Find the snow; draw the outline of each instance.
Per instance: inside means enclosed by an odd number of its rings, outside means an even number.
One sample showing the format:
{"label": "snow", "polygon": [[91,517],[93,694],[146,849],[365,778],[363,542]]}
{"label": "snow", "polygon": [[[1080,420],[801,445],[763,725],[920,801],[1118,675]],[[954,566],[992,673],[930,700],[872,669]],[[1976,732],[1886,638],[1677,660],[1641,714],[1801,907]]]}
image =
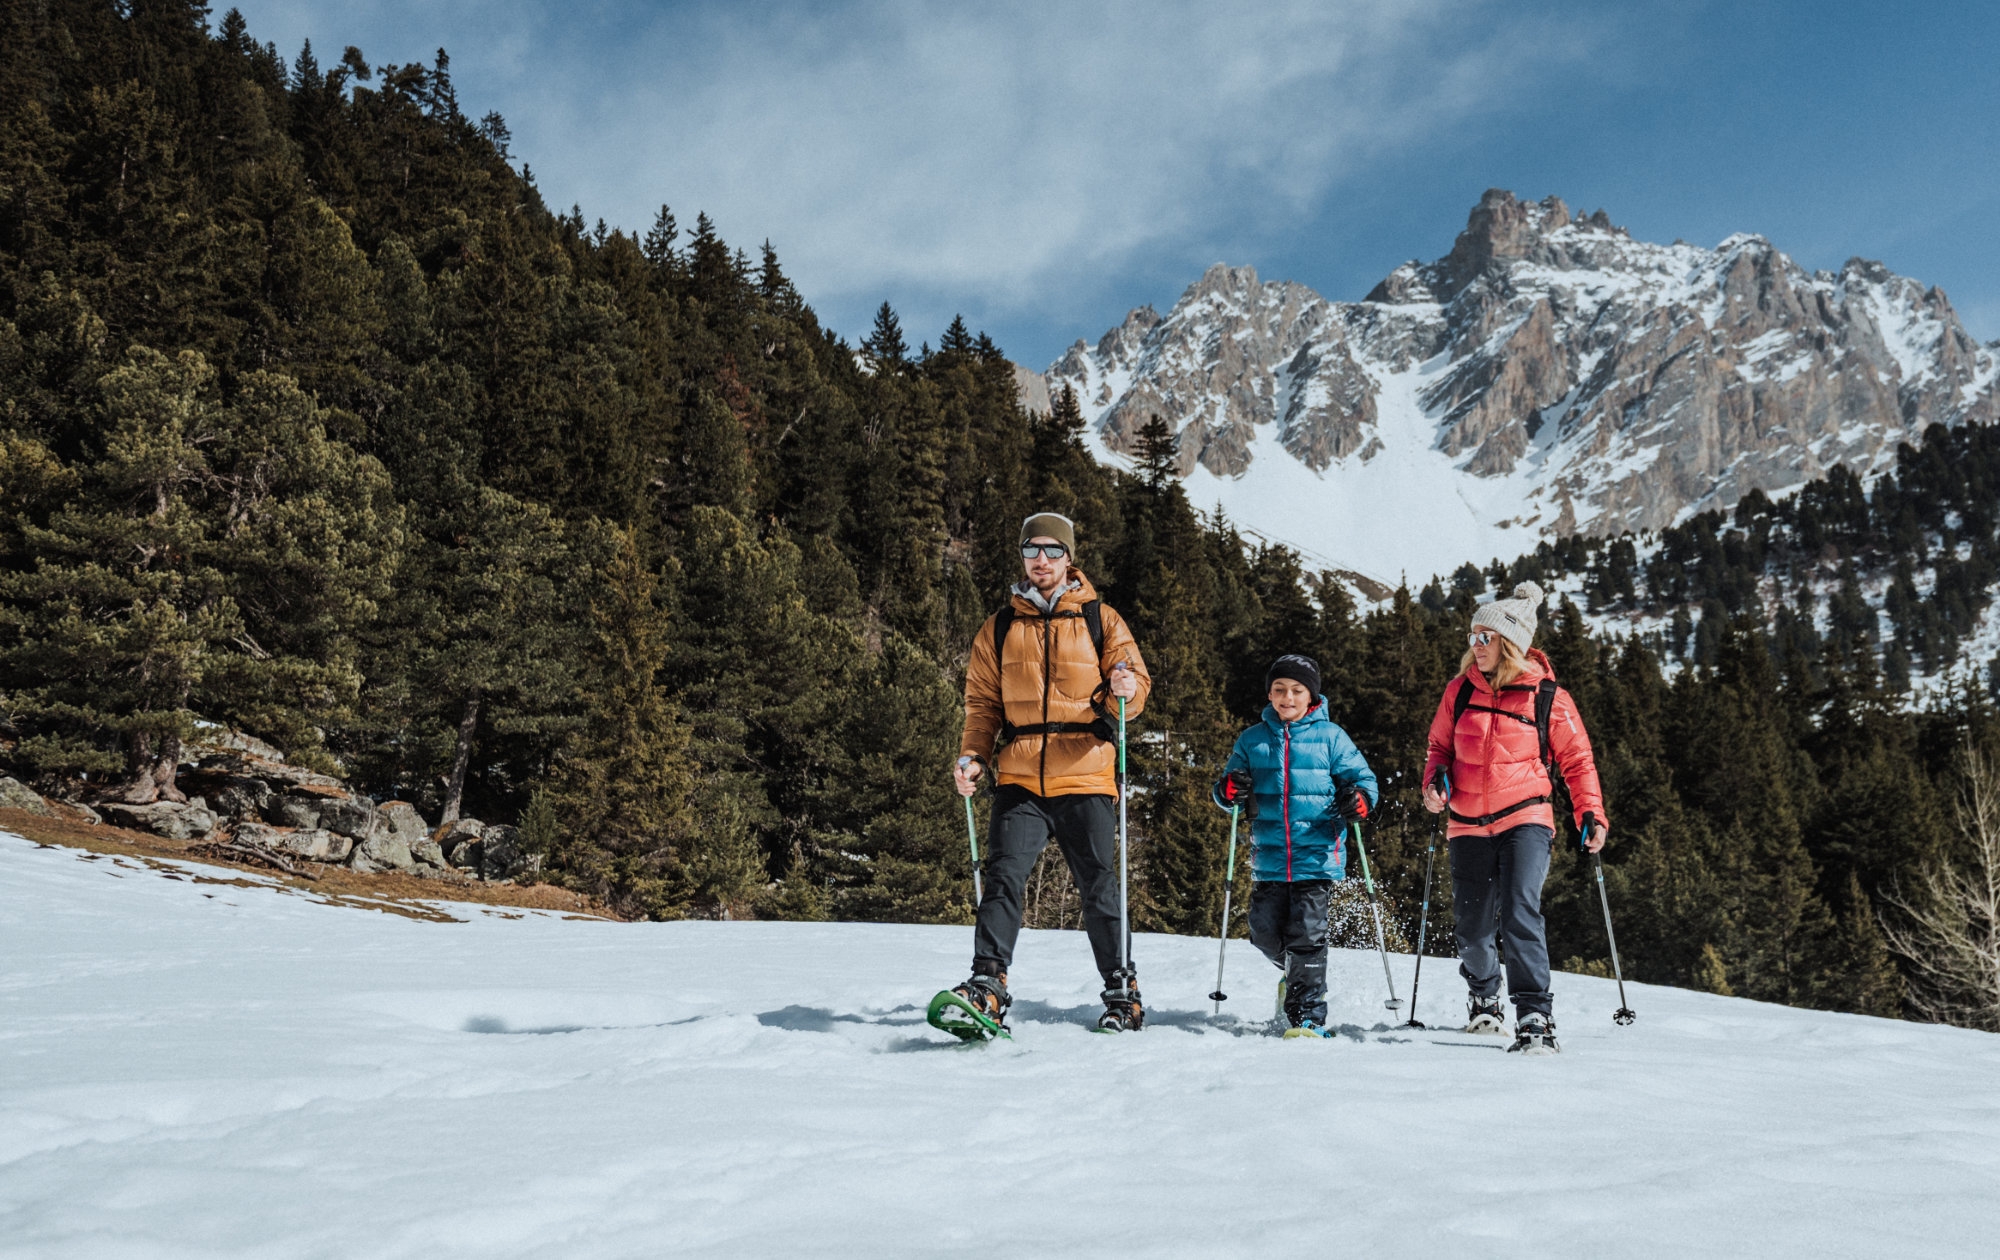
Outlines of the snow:
{"label": "snow", "polygon": [[[1245,535],[1293,547],[1309,564],[1355,572],[1391,588],[1406,578],[1414,590],[1433,576],[1447,576],[1462,563],[1512,558],[1533,549],[1560,513],[1561,504],[1546,502],[1545,464],[1562,458],[1559,423],[1545,423],[1528,453],[1508,476],[1474,477],[1458,466],[1472,458],[1470,452],[1456,461],[1435,445],[1442,408],[1425,408],[1419,395],[1453,364],[1444,354],[1404,372],[1369,367],[1377,382],[1377,423],[1368,436],[1379,443],[1316,472],[1284,449],[1279,424],[1258,425],[1250,442],[1248,469],[1238,477],[1219,476],[1199,464],[1182,483],[1192,505],[1203,512],[1219,508]],[[1131,461],[1105,447],[1101,431],[1092,426],[1086,439],[1099,461],[1128,468]]]}
{"label": "snow", "polygon": [[[1339,1040],[1308,1043],[1259,1035],[1273,973],[1243,942],[1232,942],[1227,1015],[1209,1015],[1214,942],[1142,935],[1135,949],[1155,1023],[1140,1035],[1091,1036],[1096,983],[1080,933],[1026,932],[1014,972],[1018,1040],[963,1048],[923,1025],[918,1002],[963,973],[970,933],[959,927],[689,922],[627,925],[453,905],[462,922],[425,922],[181,876],[0,836],[0,1252],[25,1256],[537,1256],[1256,1255],[1287,1247],[1372,1255],[1990,1255],[2000,1163],[2000,1038],[1958,1030],[1796,1010],[1661,988],[1629,986],[1637,1024],[1614,1027],[1611,982],[1563,975],[1555,983],[1564,1055],[1526,1061],[1466,1035],[1409,1036],[1387,1029],[1377,959],[1345,952],[1333,961]],[[1428,962],[1420,1014],[1436,1021],[1462,1007],[1449,962]]]}

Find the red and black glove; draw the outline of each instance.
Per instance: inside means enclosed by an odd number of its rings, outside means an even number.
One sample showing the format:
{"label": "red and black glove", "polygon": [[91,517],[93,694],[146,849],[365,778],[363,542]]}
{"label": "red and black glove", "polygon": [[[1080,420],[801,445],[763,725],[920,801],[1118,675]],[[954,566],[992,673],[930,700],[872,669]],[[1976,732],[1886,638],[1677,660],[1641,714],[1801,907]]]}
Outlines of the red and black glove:
{"label": "red and black glove", "polygon": [[1232,806],[1244,806],[1249,803],[1253,790],[1253,781],[1249,770],[1240,769],[1229,772],[1223,779],[1220,794],[1225,804]]}
{"label": "red and black glove", "polygon": [[1367,819],[1369,809],[1367,797],[1361,790],[1355,789],[1352,794],[1349,813],[1352,818]]}

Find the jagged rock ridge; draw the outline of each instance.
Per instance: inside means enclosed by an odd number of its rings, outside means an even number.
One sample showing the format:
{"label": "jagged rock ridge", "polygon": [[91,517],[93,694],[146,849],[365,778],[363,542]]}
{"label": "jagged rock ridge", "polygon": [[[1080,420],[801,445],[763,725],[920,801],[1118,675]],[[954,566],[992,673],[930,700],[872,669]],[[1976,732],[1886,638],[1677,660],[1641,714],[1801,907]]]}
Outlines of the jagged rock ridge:
{"label": "jagged rock ridge", "polygon": [[1837,272],[1807,272],[1759,235],[1734,235],[1713,248],[1636,242],[1603,213],[1576,215],[1557,197],[1532,203],[1496,189],[1485,194],[1447,256],[1397,268],[1360,302],[1333,302],[1296,283],[1260,281],[1253,269],[1215,265],[1165,315],[1141,307],[1092,346],[1080,341],[1045,373],[1047,388],[1074,387],[1107,453],[1130,455],[1140,426],[1157,413],[1175,428],[1183,474],[1258,483],[1258,458],[1290,458],[1335,484],[1345,470],[1366,470],[1397,444],[1426,448],[1485,527],[1600,534],[1660,527],[1702,507],[1730,505],[1754,487],[1780,494],[1840,463],[1871,473],[1931,423],[1992,422],[1996,417],[1996,352],[1968,335],[1944,294],[1857,257]]}

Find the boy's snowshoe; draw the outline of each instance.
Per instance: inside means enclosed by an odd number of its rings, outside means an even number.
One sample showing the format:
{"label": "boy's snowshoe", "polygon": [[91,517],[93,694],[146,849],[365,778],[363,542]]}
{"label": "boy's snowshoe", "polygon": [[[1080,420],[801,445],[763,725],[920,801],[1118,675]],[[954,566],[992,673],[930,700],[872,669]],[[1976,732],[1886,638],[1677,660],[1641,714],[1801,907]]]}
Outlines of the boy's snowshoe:
{"label": "boy's snowshoe", "polygon": [[1501,1000],[1497,995],[1485,998],[1473,997],[1468,998],[1468,1022],[1463,1030],[1468,1033],[1503,1035],[1505,1026],[1504,1011]]}
{"label": "boy's snowshoe", "polygon": [[1509,1053],[1519,1053],[1523,1055],[1552,1055],[1561,1052],[1555,1036],[1555,1028],[1551,1018],[1535,1011],[1518,1017],[1515,1041],[1508,1047]]}
{"label": "boy's snowshoe", "polygon": [[1100,993],[1106,1009],[1098,1018],[1095,1031],[1105,1033],[1140,1030],[1144,1022],[1144,1010],[1134,978],[1127,973],[1113,976],[1113,985]]}
{"label": "boy's snowshoe", "polygon": [[1287,1029],[1281,1034],[1285,1039],[1308,1038],[1331,1039],[1334,1035],[1333,1031],[1308,1018]]}
{"label": "boy's snowshoe", "polygon": [[967,1041],[985,1041],[997,1038],[1011,1039],[1011,1034],[1005,1024],[1006,1014],[1011,1004],[1011,997],[1005,986],[1005,976],[974,975],[958,986],[938,993],[932,1000],[927,1011],[927,1020],[934,1027]]}

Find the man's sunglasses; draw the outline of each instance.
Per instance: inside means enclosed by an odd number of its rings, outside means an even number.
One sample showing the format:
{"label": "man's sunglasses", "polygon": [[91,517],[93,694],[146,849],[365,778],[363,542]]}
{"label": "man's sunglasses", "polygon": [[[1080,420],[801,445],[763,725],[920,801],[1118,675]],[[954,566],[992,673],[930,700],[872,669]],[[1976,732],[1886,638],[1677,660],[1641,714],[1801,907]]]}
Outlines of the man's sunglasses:
{"label": "man's sunglasses", "polygon": [[1022,543],[1020,549],[1020,555],[1025,560],[1040,556],[1056,560],[1065,558],[1069,554],[1068,547],[1059,543],[1040,544],[1032,543]]}

